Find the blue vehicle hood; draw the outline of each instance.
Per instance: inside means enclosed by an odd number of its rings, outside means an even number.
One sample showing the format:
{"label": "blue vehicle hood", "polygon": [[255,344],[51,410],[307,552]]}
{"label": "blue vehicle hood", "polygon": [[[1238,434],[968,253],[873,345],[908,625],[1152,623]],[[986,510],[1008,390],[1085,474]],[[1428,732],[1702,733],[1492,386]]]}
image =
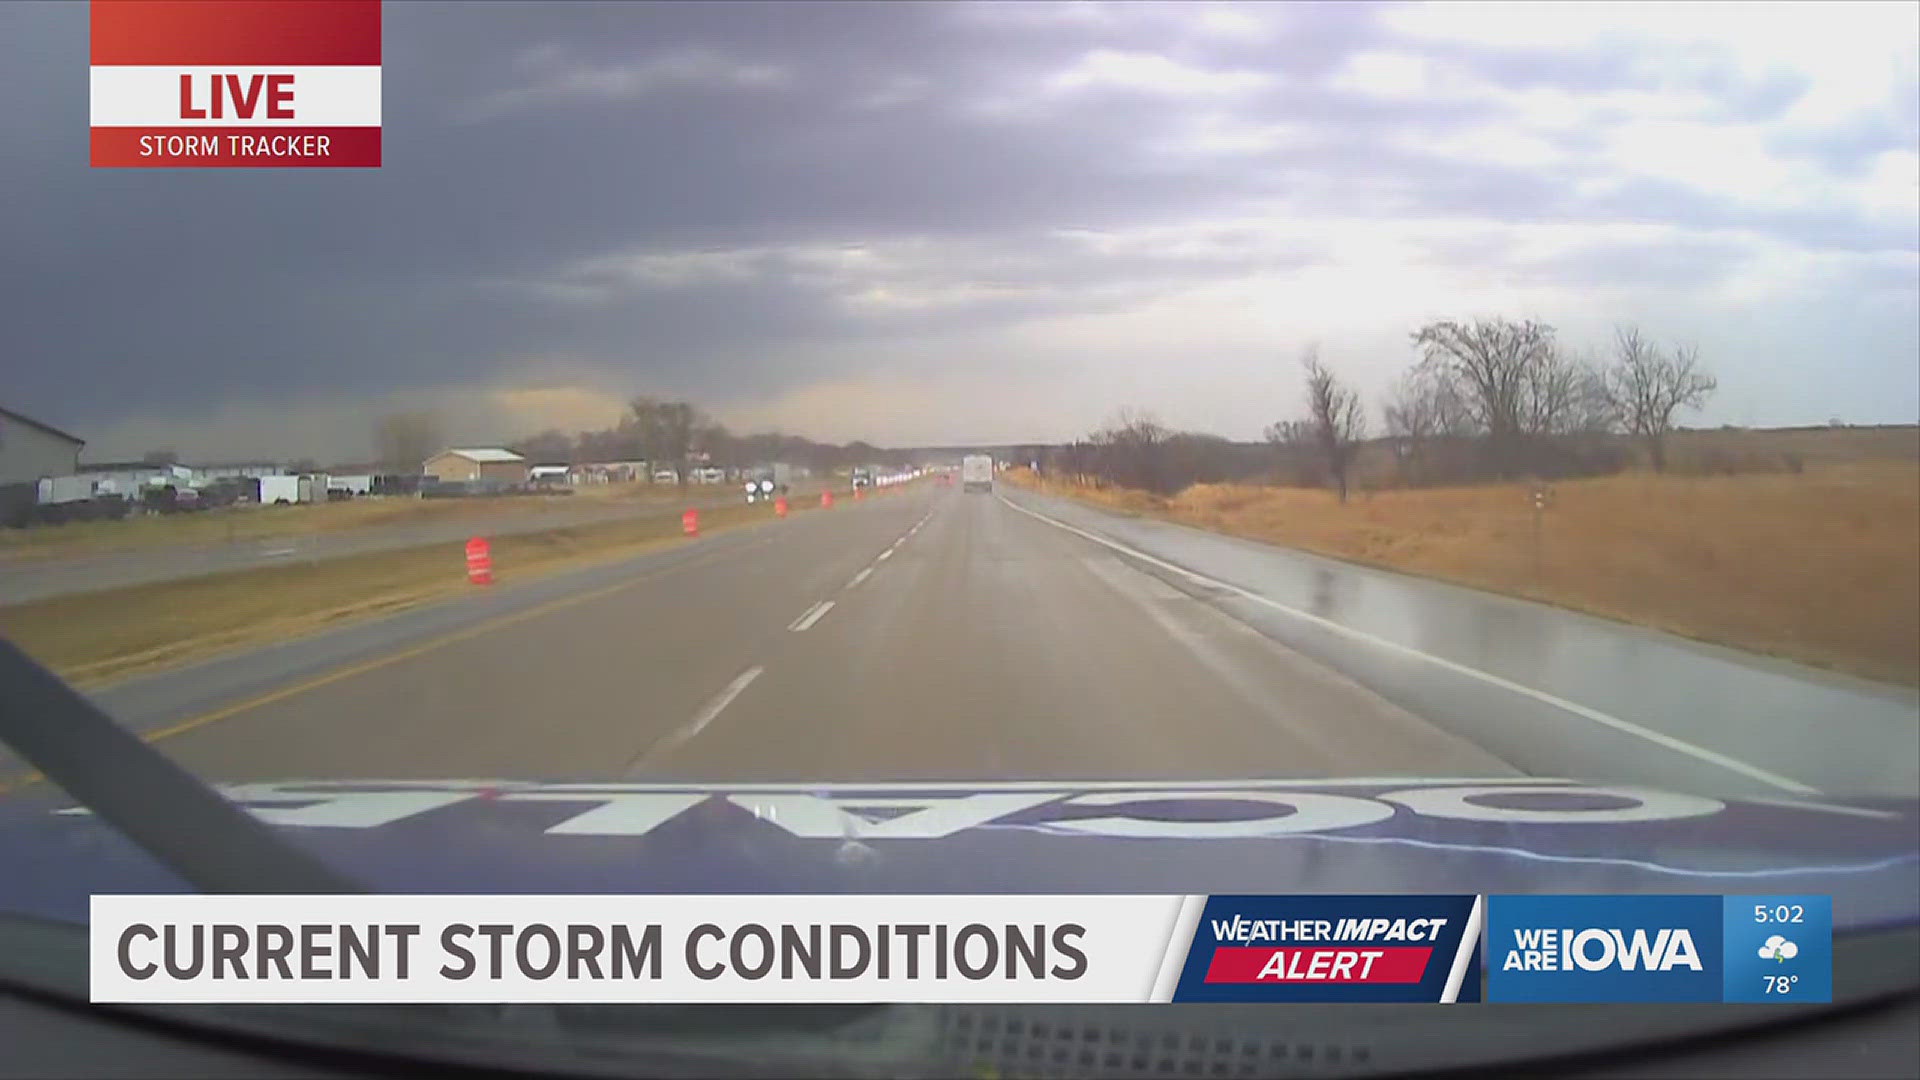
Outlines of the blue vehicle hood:
{"label": "blue vehicle hood", "polygon": [[[1831,893],[1837,929],[1914,924],[1920,899],[1920,801],[1895,798],[1776,800],[1713,799],[1635,788],[1507,778],[1357,781],[916,783],[837,785],[391,781],[248,784],[222,788],[285,836],[373,891],[414,893],[1517,893]],[[0,911],[84,923],[90,894],[188,892],[183,882],[106,824],[42,784],[0,799]]]}

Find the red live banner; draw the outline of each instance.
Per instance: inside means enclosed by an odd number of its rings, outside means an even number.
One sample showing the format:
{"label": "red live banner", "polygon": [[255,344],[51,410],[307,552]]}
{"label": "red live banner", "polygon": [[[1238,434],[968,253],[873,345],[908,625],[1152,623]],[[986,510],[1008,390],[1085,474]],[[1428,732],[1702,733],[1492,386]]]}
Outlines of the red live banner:
{"label": "red live banner", "polygon": [[90,12],[90,77],[91,163],[97,167],[378,167],[381,162],[381,13],[379,0],[92,0]]}
{"label": "red live banner", "polygon": [[1433,949],[1429,947],[1393,946],[1233,947],[1216,947],[1205,975],[1205,983],[1243,983],[1413,984],[1422,981]]}

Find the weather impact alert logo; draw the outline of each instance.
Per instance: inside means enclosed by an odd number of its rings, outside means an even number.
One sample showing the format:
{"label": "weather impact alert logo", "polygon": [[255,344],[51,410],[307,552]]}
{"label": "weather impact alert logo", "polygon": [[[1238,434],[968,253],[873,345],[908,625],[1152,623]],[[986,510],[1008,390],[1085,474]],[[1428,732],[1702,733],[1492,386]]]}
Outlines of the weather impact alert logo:
{"label": "weather impact alert logo", "polygon": [[1829,897],[1712,896],[1495,896],[1488,897],[1487,996],[1489,1001],[1610,1002],[1826,1001],[1831,994],[1831,902]]}
{"label": "weather impact alert logo", "polygon": [[1479,927],[1482,908],[1475,896],[1218,896],[1208,896],[1182,967],[1174,1001],[1456,1002],[1478,1000]]}

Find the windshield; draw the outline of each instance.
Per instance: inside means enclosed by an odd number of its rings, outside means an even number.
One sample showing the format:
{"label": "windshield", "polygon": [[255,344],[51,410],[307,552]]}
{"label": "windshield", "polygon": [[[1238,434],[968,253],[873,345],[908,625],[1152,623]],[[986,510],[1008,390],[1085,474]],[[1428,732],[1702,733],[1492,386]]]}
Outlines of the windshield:
{"label": "windshield", "polygon": [[[0,633],[148,746],[357,882],[388,892],[1297,892],[1830,894],[1841,932],[1914,922],[1920,761],[1920,33],[1914,6],[1626,7],[1096,3],[335,5],[314,52],[210,56],[100,0],[0,6],[0,90],[23,107],[4,122],[7,379],[0,404]],[[160,858],[124,843],[7,730],[0,730],[0,913],[84,924],[88,894],[179,888]],[[77,58],[90,49],[87,133]]]}

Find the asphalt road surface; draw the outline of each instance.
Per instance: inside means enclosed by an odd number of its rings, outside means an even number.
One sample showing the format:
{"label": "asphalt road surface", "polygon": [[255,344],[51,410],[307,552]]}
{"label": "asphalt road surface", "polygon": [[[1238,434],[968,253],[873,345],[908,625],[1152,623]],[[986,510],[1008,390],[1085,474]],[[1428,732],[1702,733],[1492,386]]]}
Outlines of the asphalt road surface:
{"label": "asphalt road surface", "polygon": [[1908,690],[1852,681],[1535,605],[1126,518],[1002,488],[990,495],[922,485],[713,536],[612,566],[515,585],[259,651],[131,681],[96,693],[96,700],[171,756],[208,779],[659,779],[705,781],[1184,779],[1545,776],[1785,799],[1920,789],[1920,701]]}
{"label": "asphalt road surface", "polygon": [[1119,557],[981,495],[922,491],[794,517],[787,533],[658,575],[628,588],[311,690],[165,740],[166,750],[201,774],[227,779],[483,777],[600,779],[650,775],[722,780],[1058,777],[1312,776],[1433,771],[1506,775],[1512,768],[1122,563]]}

